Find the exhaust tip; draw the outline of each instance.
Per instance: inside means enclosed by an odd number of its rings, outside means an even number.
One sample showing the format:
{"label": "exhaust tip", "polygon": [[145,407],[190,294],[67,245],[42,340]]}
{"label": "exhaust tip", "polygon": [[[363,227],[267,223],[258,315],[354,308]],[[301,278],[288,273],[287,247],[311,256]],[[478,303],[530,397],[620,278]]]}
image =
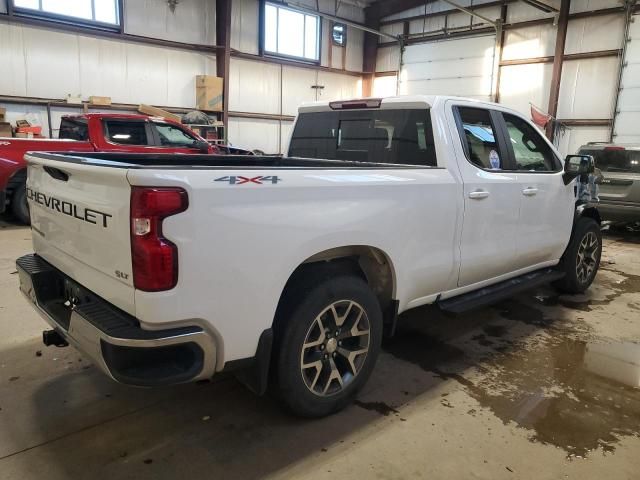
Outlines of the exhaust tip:
{"label": "exhaust tip", "polygon": [[62,335],[58,331],[54,330],[46,330],[42,332],[42,336],[43,342],[45,346],[51,346],[53,345],[57,347],[64,347],[68,346],[68,343]]}

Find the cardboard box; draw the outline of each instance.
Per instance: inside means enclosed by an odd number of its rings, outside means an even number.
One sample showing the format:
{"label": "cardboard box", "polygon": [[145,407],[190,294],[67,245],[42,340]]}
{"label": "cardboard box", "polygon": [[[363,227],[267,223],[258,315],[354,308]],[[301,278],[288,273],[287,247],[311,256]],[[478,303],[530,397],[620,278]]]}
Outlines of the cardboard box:
{"label": "cardboard box", "polygon": [[16,133],[15,136],[17,138],[34,138],[34,134],[32,133]]}
{"label": "cardboard box", "polygon": [[223,110],[223,79],[219,77],[207,75],[197,75],[195,80],[196,96],[196,107],[198,110],[211,111],[217,111],[219,112]]}
{"label": "cardboard box", "polygon": [[32,125],[26,120],[17,120],[16,123],[16,125],[18,128],[29,127]]}
{"label": "cardboard box", "polygon": [[174,114],[159,108],[147,105],[141,104],[138,109],[138,111],[144,114],[157,117],[160,117],[178,122],[178,123],[182,123],[182,118],[180,115]]}
{"label": "cardboard box", "polygon": [[12,137],[13,135],[11,124],[8,122],[0,122],[0,137]]}
{"label": "cardboard box", "polygon": [[6,109],[1,107],[0,108],[0,122],[4,122],[5,120]]}
{"label": "cardboard box", "polygon": [[111,105],[111,97],[103,96],[90,96],[89,99],[89,103],[92,105],[108,106]]}
{"label": "cardboard box", "polygon": [[76,95],[68,94],[65,98],[66,103],[73,104],[82,104],[82,99],[80,95]]}

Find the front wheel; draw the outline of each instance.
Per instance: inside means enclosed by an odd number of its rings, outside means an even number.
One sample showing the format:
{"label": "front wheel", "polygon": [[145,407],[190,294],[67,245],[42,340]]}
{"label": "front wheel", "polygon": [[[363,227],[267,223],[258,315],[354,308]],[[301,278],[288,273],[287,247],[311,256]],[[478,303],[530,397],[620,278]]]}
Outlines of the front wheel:
{"label": "front wheel", "polygon": [[597,222],[590,218],[583,217],[578,220],[568,247],[564,254],[560,267],[564,272],[566,276],[554,284],[562,291],[574,294],[584,292],[592,283],[599,267],[602,249],[602,238],[600,228]]}
{"label": "front wheel", "polygon": [[277,342],[277,387],[280,397],[293,413],[307,417],[320,417],[336,412],[348,405],[370,376],[379,353],[382,335],[382,313],[377,299],[364,281],[357,276],[346,275],[326,279],[310,289],[300,298],[291,298],[292,308],[288,308],[288,318],[282,319],[284,327]]}

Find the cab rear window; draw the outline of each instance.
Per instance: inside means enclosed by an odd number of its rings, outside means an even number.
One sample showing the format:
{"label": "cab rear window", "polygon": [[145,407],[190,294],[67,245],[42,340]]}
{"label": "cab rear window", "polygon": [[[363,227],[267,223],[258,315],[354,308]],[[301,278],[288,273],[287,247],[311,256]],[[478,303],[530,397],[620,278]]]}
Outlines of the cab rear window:
{"label": "cab rear window", "polygon": [[437,165],[430,114],[427,109],[403,109],[401,110],[354,110],[323,112],[307,112],[299,115],[290,144],[289,155],[296,157],[426,166],[434,167]]}
{"label": "cab rear window", "polygon": [[640,173],[640,151],[632,150],[616,149],[612,148],[610,149],[607,148],[603,149],[581,149],[579,154],[592,155],[594,158],[596,167],[605,172],[625,172]]}
{"label": "cab rear window", "polygon": [[58,135],[58,139],[65,139],[81,141],[89,141],[88,126],[86,119],[78,118],[79,119],[66,118],[62,118]]}

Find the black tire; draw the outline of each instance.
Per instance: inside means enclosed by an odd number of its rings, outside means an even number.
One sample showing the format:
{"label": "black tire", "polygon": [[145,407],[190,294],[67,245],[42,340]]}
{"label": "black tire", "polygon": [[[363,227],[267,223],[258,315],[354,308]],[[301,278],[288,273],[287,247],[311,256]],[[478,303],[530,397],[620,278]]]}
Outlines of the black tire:
{"label": "black tire", "polygon": [[13,192],[10,205],[14,217],[22,223],[26,224],[30,224],[30,214],[27,201],[26,192],[26,183],[21,183]]}
{"label": "black tire", "polygon": [[[278,312],[274,357],[275,365],[275,388],[278,395],[292,413],[305,417],[321,417],[337,412],[349,404],[368,379],[375,365],[380,349],[383,322],[381,309],[378,300],[364,280],[358,276],[347,273],[340,273],[335,276],[319,275],[308,275],[302,281],[306,286],[298,284],[293,287],[294,294],[289,293],[284,300],[285,304]],[[356,324],[356,330],[370,329],[367,338],[368,353],[362,359],[362,354],[354,361],[348,362],[344,352],[362,350],[362,345],[346,344],[351,341],[364,342],[364,336],[350,336],[354,328],[346,329],[338,336],[341,327],[336,327],[335,339],[330,337],[335,333],[324,334],[325,342],[315,347],[304,346],[310,335],[320,330],[319,325],[332,325],[330,318],[337,318],[326,309],[335,304],[335,312],[340,312],[346,318],[342,326]],[[315,363],[321,362],[322,367],[305,371],[302,366],[306,355],[312,355]],[[328,377],[329,390],[314,393],[311,388],[322,390],[320,380]],[[339,380],[330,376],[336,372],[340,373],[340,368],[347,373]],[[361,311],[363,315],[359,322],[350,317]],[[356,361],[361,362],[354,376],[352,366]],[[330,354],[330,344],[339,350]],[[345,338],[339,342],[341,347],[336,346],[339,338]],[[320,317],[321,313],[326,311],[325,315]],[[316,382],[310,379],[315,376]]]}
{"label": "black tire", "polygon": [[[602,237],[599,225],[594,219],[583,217],[578,220],[571,237],[570,242],[564,254],[559,267],[565,274],[563,278],[554,283],[557,288],[563,292],[573,294],[582,293],[589,288],[598,270],[600,262],[602,249]],[[585,269],[584,267],[578,268],[581,258],[585,256],[584,249],[584,245],[594,238],[597,242],[593,254],[587,255],[589,268]]]}

